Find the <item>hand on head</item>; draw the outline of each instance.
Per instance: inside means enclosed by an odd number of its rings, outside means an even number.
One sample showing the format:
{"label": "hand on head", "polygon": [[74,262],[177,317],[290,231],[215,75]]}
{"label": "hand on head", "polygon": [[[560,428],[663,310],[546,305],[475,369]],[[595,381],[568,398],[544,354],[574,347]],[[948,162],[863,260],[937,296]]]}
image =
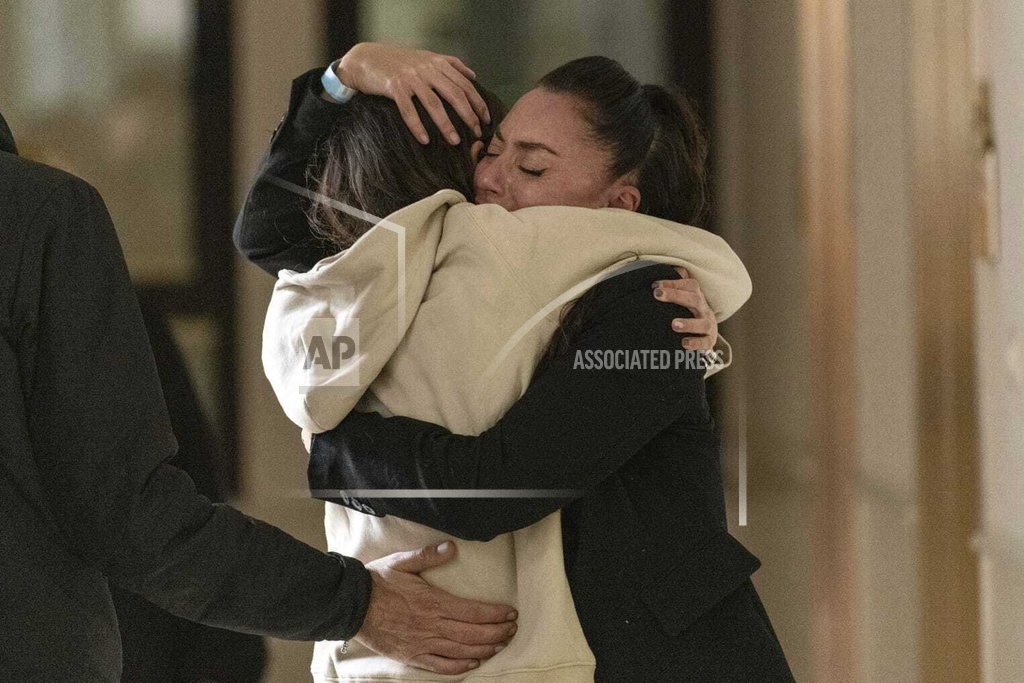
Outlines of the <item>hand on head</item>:
{"label": "hand on head", "polygon": [[445,109],[441,98],[447,101],[478,137],[482,135],[481,122],[490,123],[490,115],[487,105],[472,83],[477,75],[457,57],[378,43],[358,43],[342,57],[336,69],[342,83],[361,92],[385,96],[395,101],[404,121],[416,138],[423,144],[429,143],[429,137],[412,101],[413,96],[417,97],[433,121],[449,143],[458,145],[460,138]]}

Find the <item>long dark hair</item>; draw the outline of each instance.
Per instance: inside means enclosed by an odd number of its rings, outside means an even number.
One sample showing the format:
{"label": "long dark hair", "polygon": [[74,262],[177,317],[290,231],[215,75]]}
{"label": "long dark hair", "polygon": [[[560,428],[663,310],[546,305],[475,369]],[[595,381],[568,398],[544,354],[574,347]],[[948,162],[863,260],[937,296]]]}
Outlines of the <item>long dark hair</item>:
{"label": "long dark hair", "polygon": [[[708,211],[707,168],[708,138],[694,106],[683,92],[652,84],[642,85],[615,60],[601,56],[590,56],[568,62],[542,77],[536,87],[573,96],[578,100],[581,113],[595,140],[611,150],[611,161],[607,170],[609,182],[630,173],[641,197],[637,212],[700,227]],[[542,366],[565,351],[582,323],[584,313],[594,288],[579,298],[564,305],[560,317],[560,325],[542,359]]]}
{"label": "long dark hair", "polygon": [[[444,189],[455,189],[472,201],[474,193],[470,148],[477,136],[448,103],[444,103],[447,112],[461,139],[457,146],[448,143],[417,98],[412,99],[431,141],[426,146],[418,142],[407,128],[395,103],[386,97],[357,92],[343,108],[322,155],[309,168],[318,196],[312,204],[309,218],[315,230],[340,249],[348,248],[371,227],[371,223],[333,208],[327,200],[333,200],[381,217]],[[496,95],[478,84],[474,84],[488,107],[492,123],[480,125],[485,146],[506,112],[506,107]]]}

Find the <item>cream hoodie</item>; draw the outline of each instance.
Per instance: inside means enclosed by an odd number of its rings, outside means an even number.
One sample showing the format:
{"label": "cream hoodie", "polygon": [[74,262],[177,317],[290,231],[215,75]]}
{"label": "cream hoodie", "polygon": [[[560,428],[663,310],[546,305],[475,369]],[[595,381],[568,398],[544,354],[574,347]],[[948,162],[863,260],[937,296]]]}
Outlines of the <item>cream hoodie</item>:
{"label": "cream hoodie", "polygon": [[[731,316],[751,295],[751,282],[743,264],[724,240],[704,230],[623,210],[546,206],[509,212],[494,204],[473,205],[455,190],[444,190],[389,215],[345,251],[323,260],[306,273],[281,270],[268,311],[263,340],[264,369],[288,417],[316,434],[335,427],[353,408],[407,416],[443,425],[455,433],[477,435],[493,425],[524,392],[543,351],[555,331],[561,306],[615,272],[656,262],[685,266],[699,283],[719,322]],[[312,671],[319,680],[365,681],[456,680],[562,683],[592,682],[595,662],[580,627],[564,571],[559,511],[531,526],[484,542],[457,540],[457,560],[422,574],[430,583],[462,597],[516,605],[519,629],[507,648],[461,678],[432,674],[377,655],[356,641],[316,643]],[[395,552],[451,539],[440,531],[392,516],[374,517],[328,502],[324,518],[330,550],[368,562]]]}

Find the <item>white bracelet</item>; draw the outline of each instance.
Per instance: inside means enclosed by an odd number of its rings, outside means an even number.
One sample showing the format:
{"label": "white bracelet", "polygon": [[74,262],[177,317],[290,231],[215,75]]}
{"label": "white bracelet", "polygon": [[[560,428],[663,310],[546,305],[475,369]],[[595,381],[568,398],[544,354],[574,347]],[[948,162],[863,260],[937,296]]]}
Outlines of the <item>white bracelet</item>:
{"label": "white bracelet", "polygon": [[348,102],[357,91],[343,84],[337,76],[336,69],[339,59],[328,66],[322,76],[321,80],[325,93],[339,104]]}

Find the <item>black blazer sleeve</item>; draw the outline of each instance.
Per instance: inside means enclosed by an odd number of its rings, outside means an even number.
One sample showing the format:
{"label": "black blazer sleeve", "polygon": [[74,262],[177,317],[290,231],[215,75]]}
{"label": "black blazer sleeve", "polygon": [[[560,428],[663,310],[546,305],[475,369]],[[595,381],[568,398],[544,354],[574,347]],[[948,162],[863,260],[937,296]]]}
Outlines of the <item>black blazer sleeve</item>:
{"label": "black blazer sleeve", "polygon": [[[679,341],[669,322],[681,312],[676,305],[655,300],[649,283],[675,274],[671,267],[660,265],[639,269],[601,283],[591,299],[584,331],[571,349],[549,365],[497,424],[478,436],[457,435],[440,426],[401,416],[386,418],[376,413],[352,413],[334,429],[314,436],[307,478],[315,496],[374,514],[392,514],[468,540],[484,540],[532,524],[598,485],[669,425],[682,419],[706,427],[711,420],[702,368],[671,365],[664,369],[584,369],[577,366],[577,352],[667,350],[673,357]],[[442,498],[373,498],[353,500],[330,490],[389,489],[397,488],[573,490],[564,497],[464,499]]]}
{"label": "black blazer sleeve", "polygon": [[111,220],[98,193],[84,182],[69,176],[36,212],[21,261],[21,305],[36,314],[22,329],[26,352],[18,361],[31,369],[26,376],[27,424],[34,457],[48,501],[65,542],[83,563],[101,570],[111,581],[180,616],[212,625],[284,638],[309,640],[350,637],[361,625],[369,602],[370,576],[359,561],[324,554],[277,529],[200,495],[186,473],[166,463],[177,450],[147,334]]}
{"label": "black blazer sleeve", "polygon": [[233,238],[236,248],[259,267],[276,277],[279,270],[286,269],[305,272],[320,260],[335,253],[337,249],[328,241],[312,233],[307,217],[310,199],[274,183],[274,178],[311,191],[308,169],[344,110],[344,106],[323,100],[320,77],[326,67],[318,67],[293,80],[288,110],[272,137],[269,150],[265,153],[235,224]]}

